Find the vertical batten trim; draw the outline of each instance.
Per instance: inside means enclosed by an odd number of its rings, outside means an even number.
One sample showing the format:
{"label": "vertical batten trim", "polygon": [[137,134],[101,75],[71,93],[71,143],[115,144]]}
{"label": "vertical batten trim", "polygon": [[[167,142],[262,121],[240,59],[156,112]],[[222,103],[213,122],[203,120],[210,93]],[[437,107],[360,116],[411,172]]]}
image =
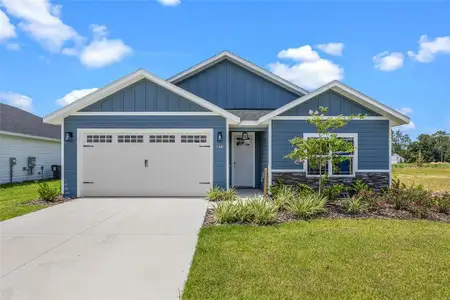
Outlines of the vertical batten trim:
{"label": "vertical batten trim", "polygon": [[[268,131],[268,172],[268,184],[269,186],[272,185],[272,120],[269,120]],[[270,194],[270,191],[269,192]]]}
{"label": "vertical batten trim", "polygon": [[226,144],[225,142],[226,152],[226,189],[229,190],[230,184],[230,170],[229,153],[231,144],[229,140],[229,121],[230,120],[226,119],[225,136]]}

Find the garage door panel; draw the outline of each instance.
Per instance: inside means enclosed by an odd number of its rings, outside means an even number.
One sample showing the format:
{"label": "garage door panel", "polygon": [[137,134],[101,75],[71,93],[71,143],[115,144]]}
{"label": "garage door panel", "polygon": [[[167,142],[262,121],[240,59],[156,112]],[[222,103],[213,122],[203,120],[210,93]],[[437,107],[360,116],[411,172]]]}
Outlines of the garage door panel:
{"label": "garage door panel", "polygon": [[81,196],[203,196],[212,185],[212,171],[211,142],[209,133],[194,134],[187,131],[182,133],[150,133],[128,134],[112,133],[95,135],[98,139],[94,139],[92,134],[86,134],[83,139],[84,143],[82,149],[82,181],[87,183],[82,183]]}

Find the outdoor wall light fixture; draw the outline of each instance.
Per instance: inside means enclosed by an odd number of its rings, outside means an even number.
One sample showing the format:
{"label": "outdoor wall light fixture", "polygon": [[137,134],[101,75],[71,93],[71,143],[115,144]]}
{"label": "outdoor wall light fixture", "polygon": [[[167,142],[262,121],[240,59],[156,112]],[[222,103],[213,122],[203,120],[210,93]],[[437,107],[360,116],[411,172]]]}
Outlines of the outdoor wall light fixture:
{"label": "outdoor wall light fixture", "polygon": [[217,135],[217,142],[222,142],[223,138],[222,132],[218,132]]}
{"label": "outdoor wall light fixture", "polygon": [[242,137],[242,140],[249,140],[249,137],[247,132],[243,132],[242,135],[241,139]]}
{"label": "outdoor wall light fixture", "polygon": [[71,132],[65,132],[65,135],[64,140],[68,142],[71,142],[73,138],[73,133]]}

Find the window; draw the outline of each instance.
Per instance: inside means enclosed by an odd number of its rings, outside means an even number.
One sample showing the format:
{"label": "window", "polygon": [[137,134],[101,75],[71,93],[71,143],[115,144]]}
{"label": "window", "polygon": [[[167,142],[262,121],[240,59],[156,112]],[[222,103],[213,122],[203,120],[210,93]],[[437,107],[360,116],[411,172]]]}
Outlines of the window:
{"label": "window", "polygon": [[[354,176],[356,167],[357,157],[357,134],[338,134],[338,137],[353,145],[353,151],[347,152],[334,152],[334,155],[341,157],[345,157],[346,159],[340,162],[333,163],[330,159],[322,166],[322,171],[317,164],[308,164],[308,161],[306,161],[306,168],[307,176],[320,176],[320,174],[328,174],[328,176]],[[304,139],[313,138],[318,138],[318,134],[304,134]],[[323,156],[327,156],[331,153],[325,154],[324,152]],[[319,154],[316,158],[320,158]],[[332,151],[330,150],[323,150],[326,151]]]}
{"label": "window", "polygon": [[118,135],[118,143],[143,143],[143,135]]}
{"label": "window", "polygon": [[152,143],[175,143],[175,135],[150,135],[149,138],[149,142]]}
{"label": "window", "polygon": [[86,142],[89,143],[112,143],[112,135],[87,135],[86,138]]}
{"label": "window", "polygon": [[207,136],[205,135],[181,135],[181,143],[206,143],[207,141]]}

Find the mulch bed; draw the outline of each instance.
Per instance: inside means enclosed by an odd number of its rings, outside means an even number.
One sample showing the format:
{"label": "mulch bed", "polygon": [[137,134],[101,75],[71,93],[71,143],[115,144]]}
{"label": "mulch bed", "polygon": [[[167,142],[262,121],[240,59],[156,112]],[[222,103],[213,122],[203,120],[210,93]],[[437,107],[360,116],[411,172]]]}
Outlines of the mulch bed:
{"label": "mulch bed", "polygon": [[[426,218],[418,218],[408,211],[402,210],[397,210],[391,206],[393,205],[385,204],[374,211],[369,211],[353,214],[347,213],[339,202],[334,202],[326,204],[327,212],[317,216],[317,218],[326,218],[333,219],[344,218],[365,219],[369,218],[386,219],[394,219],[415,220],[424,219],[445,222],[450,222],[450,216],[430,209]],[[278,216],[275,224],[285,223],[300,220],[289,212],[283,210],[278,212]],[[206,227],[218,225],[215,220],[214,213],[214,208],[208,208],[204,220],[203,226]]]}
{"label": "mulch bed", "polygon": [[54,205],[64,203],[72,200],[75,198],[66,198],[61,195],[57,197],[56,197],[54,201],[47,201],[40,199],[34,200],[27,202],[21,204],[34,205],[41,205],[52,206]]}

